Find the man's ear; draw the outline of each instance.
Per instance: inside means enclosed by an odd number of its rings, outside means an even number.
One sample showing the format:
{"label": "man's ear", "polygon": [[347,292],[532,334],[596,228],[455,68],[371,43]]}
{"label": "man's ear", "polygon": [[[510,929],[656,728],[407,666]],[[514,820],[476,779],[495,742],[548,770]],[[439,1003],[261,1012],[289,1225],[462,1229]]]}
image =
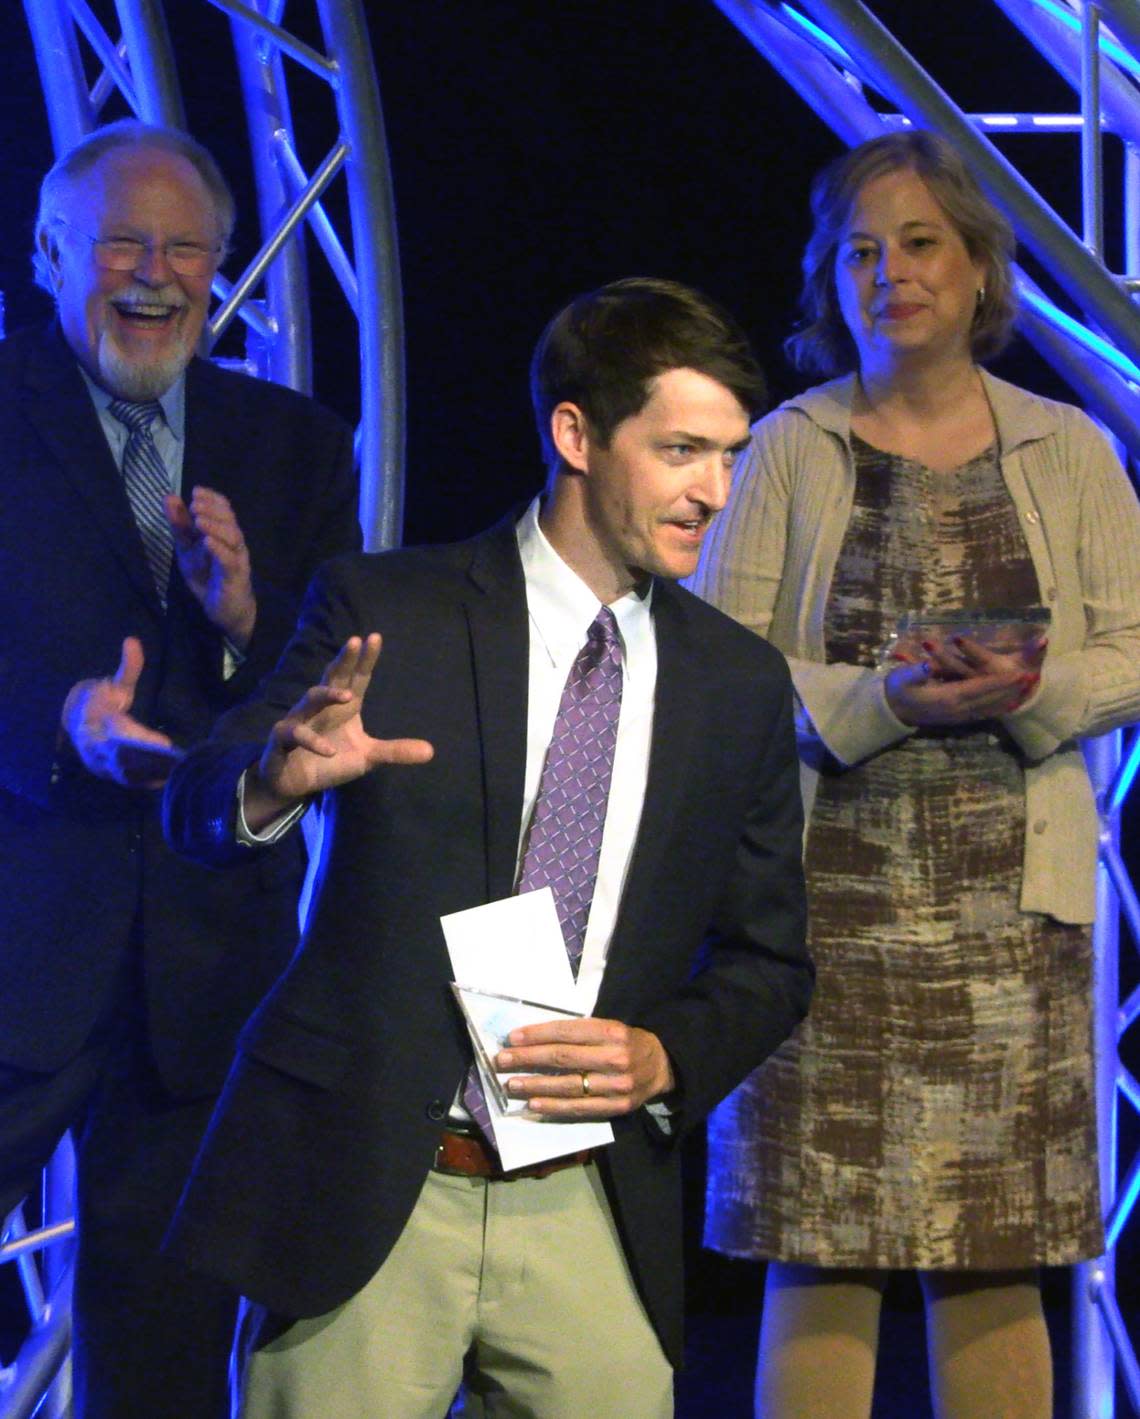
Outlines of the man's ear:
{"label": "man's ear", "polygon": [[586,417],[580,407],[570,401],[563,401],[554,408],[551,415],[551,436],[554,447],[564,465],[573,471],[588,472],[588,464],[590,437]]}
{"label": "man's ear", "polygon": [[53,290],[58,292],[61,282],[61,268],[59,244],[53,235],[49,227],[45,225],[38,233],[37,238],[38,246],[48,272]]}

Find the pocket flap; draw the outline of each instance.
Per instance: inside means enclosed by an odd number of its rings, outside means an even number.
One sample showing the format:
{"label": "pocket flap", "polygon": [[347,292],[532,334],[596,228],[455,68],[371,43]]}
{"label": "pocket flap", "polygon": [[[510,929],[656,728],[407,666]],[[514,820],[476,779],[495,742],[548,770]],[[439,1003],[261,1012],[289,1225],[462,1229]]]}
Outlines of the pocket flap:
{"label": "pocket flap", "polygon": [[239,1047],[242,1052],[284,1073],[325,1089],[333,1088],[346,1071],[351,1055],[349,1044],[310,1027],[294,1017],[276,1012],[267,1012],[248,1023],[240,1038]]}

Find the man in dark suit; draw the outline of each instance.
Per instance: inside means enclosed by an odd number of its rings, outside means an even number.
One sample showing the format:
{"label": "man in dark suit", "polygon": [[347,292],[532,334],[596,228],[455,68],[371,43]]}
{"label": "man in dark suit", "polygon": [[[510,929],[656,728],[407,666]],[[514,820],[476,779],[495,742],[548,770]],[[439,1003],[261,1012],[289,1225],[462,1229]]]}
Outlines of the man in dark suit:
{"label": "man in dark suit", "polygon": [[[463,1374],[471,1404],[550,1419],[654,1419],[672,1412],[672,1370],[683,1354],[679,1141],[803,1016],[810,990],[800,864],[801,815],[787,666],[773,649],[673,584],[693,570],[704,530],[720,506],[764,385],[739,328],[701,296],[675,284],[634,278],[577,299],[552,322],[535,352],[534,403],[551,473],[545,495],[524,514],[465,544],[335,560],[316,578],[297,632],[261,699],[237,710],[172,773],[165,805],[172,843],[218,865],[254,862],[315,794],[325,793],[330,819],[318,895],[302,949],[242,1033],[238,1054],[171,1236],[180,1254],[249,1297],[239,1332],[243,1416],[427,1419],[442,1414]],[[585,932],[563,915],[571,853],[558,845],[554,889],[584,1017],[517,1030],[495,1062],[543,1129],[609,1118],[615,1141],[584,1156],[570,1131],[555,1162],[504,1173],[481,1121],[439,917],[510,895],[553,839],[543,826],[568,786],[549,782],[580,748],[590,760],[588,797],[605,758],[604,833],[593,842]],[[566,726],[600,708],[616,716],[616,742],[590,727],[568,752]],[[570,812],[570,838],[594,807]]]}
{"label": "man in dark suit", "polygon": [[233,201],[211,157],[187,136],[126,121],[97,131],[60,160],[44,180],[37,234],[37,268],[58,304],[55,326],[0,343],[0,1017],[0,1221],[29,1190],[63,1131],[74,1127],[78,1153],[79,1217],[75,1343],[77,1412],[86,1419],[213,1419],[226,1412],[225,1377],[234,1306],[225,1291],[161,1257],[158,1249],[243,1021],[296,944],[296,901],[304,863],[299,837],[233,874],[212,874],[173,855],[161,839],[158,792],[177,751],[205,737],[218,714],[250,692],[286,643],[304,587],[320,560],[359,545],[349,431],[338,419],[290,391],[223,371],[196,357],[214,273],[233,228]]}

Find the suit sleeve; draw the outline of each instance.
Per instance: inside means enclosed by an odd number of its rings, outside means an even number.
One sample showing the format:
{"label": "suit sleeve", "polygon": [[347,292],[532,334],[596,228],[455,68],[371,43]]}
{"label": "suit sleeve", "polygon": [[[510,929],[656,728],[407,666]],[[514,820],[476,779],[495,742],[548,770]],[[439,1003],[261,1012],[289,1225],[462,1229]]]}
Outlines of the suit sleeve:
{"label": "suit sleeve", "polygon": [[707,933],[701,966],[683,989],[635,1022],[656,1033],[668,1053],[680,1084],[682,1132],[693,1126],[787,1037],[807,1011],[815,973],[805,944],[806,912],[802,858],[803,819],[793,721],[791,685],[782,661],[772,694],[770,730],[752,774],[749,796],[729,870]]}
{"label": "suit sleeve", "polygon": [[306,595],[299,622],[276,667],[255,696],[236,706],[218,720],[209,739],[193,748],[175,768],[163,797],[164,832],[170,845],[179,853],[210,866],[222,867],[244,860],[251,851],[264,850],[264,845],[239,844],[236,837],[236,795],[239,778],[260,757],[272,727],[322,675],[325,667],[350,635],[360,632],[344,590],[343,559],[327,564],[315,577]]}

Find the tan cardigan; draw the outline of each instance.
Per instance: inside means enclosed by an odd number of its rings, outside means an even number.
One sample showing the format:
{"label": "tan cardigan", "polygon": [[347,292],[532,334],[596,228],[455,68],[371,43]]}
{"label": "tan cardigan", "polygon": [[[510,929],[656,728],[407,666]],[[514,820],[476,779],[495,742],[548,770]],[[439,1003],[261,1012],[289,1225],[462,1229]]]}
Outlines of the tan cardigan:
{"label": "tan cardigan", "polygon": [[[981,371],[998,432],[1002,474],[1019,514],[1044,601],[1053,615],[1039,692],[1003,723],[1026,755],[1027,814],[1020,907],[1073,923],[1094,919],[1097,814],[1077,737],[1102,733],[1140,718],[1140,504],[1104,436],[1078,408],[1035,396]],[[883,671],[824,662],[823,616],[830,583],[852,508],[855,481],[849,431],[854,376],[845,376],[788,401],[755,425],[750,447],[738,464],[729,503],[709,532],[691,589],[774,643],[789,659],[801,710],[802,785],[808,814],[817,784],[810,745],[820,742],[842,763],[852,764],[915,732],[896,718],[886,703]]]}

